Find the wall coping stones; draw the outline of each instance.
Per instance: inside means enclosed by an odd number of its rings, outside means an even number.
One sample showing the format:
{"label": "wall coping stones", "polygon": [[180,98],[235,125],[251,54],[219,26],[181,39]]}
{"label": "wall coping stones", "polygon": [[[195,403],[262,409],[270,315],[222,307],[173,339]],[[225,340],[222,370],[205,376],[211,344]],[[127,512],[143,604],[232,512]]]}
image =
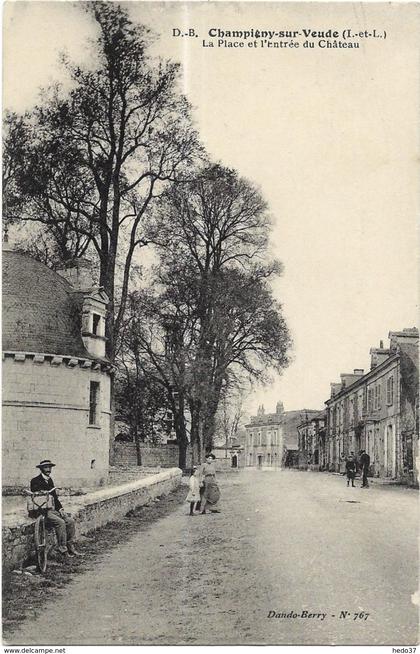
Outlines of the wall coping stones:
{"label": "wall coping stones", "polygon": [[120,496],[129,494],[143,488],[149,487],[163,481],[182,476],[182,471],[178,468],[169,468],[162,472],[140,479],[124,483],[117,486],[105,487],[95,491],[90,492],[83,496],[78,496],[76,500],[71,502],[72,506],[84,506],[98,502],[100,502]]}
{"label": "wall coping stones", "polygon": [[[65,510],[74,513],[83,508],[108,500],[129,494],[141,489],[153,486],[167,480],[182,477],[182,471],[178,468],[169,468],[164,471],[136,480],[115,486],[108,486],[85,494],[81,496],[71,496],[65,498],[64,507]],[[10,529],[17,528],[32,524],[35,521],[27,516],[26,503],[26,499],[22,496],[22,507],[15,506],[7,511],[7,506],[3,505],[2,527]]]}

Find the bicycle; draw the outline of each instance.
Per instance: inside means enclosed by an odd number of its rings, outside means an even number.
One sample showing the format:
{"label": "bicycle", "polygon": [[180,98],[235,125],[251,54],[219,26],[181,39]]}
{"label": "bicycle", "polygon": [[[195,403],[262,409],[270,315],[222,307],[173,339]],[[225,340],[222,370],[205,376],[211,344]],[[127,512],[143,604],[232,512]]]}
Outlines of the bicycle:
{"label": "bicycle", "polygon": [[29,515],[37,514],[34,527],[34,538],[38,567],[41,573],[45,573],[47,566],[48,554],[46,521],[48,510],[54,508],[54,500],[51,493],[59,489],[55,487],[49,490],[33,492],[25,489],[24,493],[29,496],[27,499],[27,507]]}

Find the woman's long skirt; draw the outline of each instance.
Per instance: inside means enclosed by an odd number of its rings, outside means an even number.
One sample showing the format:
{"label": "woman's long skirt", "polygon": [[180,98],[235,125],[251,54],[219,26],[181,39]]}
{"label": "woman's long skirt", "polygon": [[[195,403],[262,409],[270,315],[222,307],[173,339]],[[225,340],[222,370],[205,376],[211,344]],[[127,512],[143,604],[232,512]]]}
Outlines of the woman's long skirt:
{"label": "woman's long skirt", "polygon": [[214,477],[212,476],[208,476],[204,478],[204,490],[201,507],[203,510],[207,507],[210,510],[215,510],[216,506],[220,499],[220,490]]}

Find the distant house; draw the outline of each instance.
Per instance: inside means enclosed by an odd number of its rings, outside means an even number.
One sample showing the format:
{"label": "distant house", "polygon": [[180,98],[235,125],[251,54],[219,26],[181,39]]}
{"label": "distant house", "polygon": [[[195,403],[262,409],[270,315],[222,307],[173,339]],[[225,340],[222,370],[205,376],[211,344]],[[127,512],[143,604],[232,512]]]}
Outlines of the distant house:
{"label": "distant house", "polygon": [[53,479],[62,486],[80,487],[103,484],[108,475],[110,430],[110,364],[105,355],[105,321],[108,298],[102,289],[93,286],[89,274],[89,264],[85,261],[76,261],[59,274],[27,255],[8,249],[6,244],[3,254],[3,378],[2,412],[3,432],[3,487],[27,487],[29,479],[36,473],[35,465],[44,459],[52,459],[57,465]]}
{"label": "distant house", "polygon": [[246,466],[259,467],[286,467],[296,465],[298,454],[298,435],[297,428],[307,415],[317,415],[318,410],[305,409],[290,411],[284,411],[283,404],[279,401],[276,406],[276,413],[266,414],[263,405],[259,407],[257,415],[251,417],[251,422],[245,426],[247,432],[244,457]]}

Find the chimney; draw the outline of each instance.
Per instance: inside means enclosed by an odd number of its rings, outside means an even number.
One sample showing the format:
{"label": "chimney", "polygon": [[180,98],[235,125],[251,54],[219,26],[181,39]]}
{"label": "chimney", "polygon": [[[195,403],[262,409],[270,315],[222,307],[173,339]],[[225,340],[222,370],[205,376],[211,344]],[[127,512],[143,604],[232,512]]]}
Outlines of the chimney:
{"label": "chimney", "polygon": [[73,286],[74,290],[85,291],[92,289],[93,285],[94,285],[92,277],[92,263],[90,260],[83,258],[76,258],[65,263],[65,268],[55,271],[64,278]]}
{"label": "chimney", "polygon": [[284,406],[282,402],[280,400],[276,405],[276,414],[282,414],[284,411]]}
{"label": "chimney", "polygon": [[380,340],[380,349],[384,349],[383,344],[383,340]]}
{"label": "chimney", "polygon": [[413,327],[414,328],[404,328],[402,331],[390,332],[388,337],[390,340],[390,347],[392,351],[396,351],[399,344],[405,344],[409,343],[416,344],[418,340],[419,336],[419,332],[417,328]]}
{"label": "chimney", "polygon": [[375,368],[388,358],[392,352],[388,349],[378,348],[370,348],[371,362],[371,370]]}
{"label": "chimney", "polygon": [[354,375],[360,376],[364,375],[364,369],[354,369]]}
{"label": "chimney", "polygon": [[353,373],[344,373],[340,375],[342,386],[344,388],[354,383],[362,376],[363,376],[363,370],[361,369],[355,369]]}

